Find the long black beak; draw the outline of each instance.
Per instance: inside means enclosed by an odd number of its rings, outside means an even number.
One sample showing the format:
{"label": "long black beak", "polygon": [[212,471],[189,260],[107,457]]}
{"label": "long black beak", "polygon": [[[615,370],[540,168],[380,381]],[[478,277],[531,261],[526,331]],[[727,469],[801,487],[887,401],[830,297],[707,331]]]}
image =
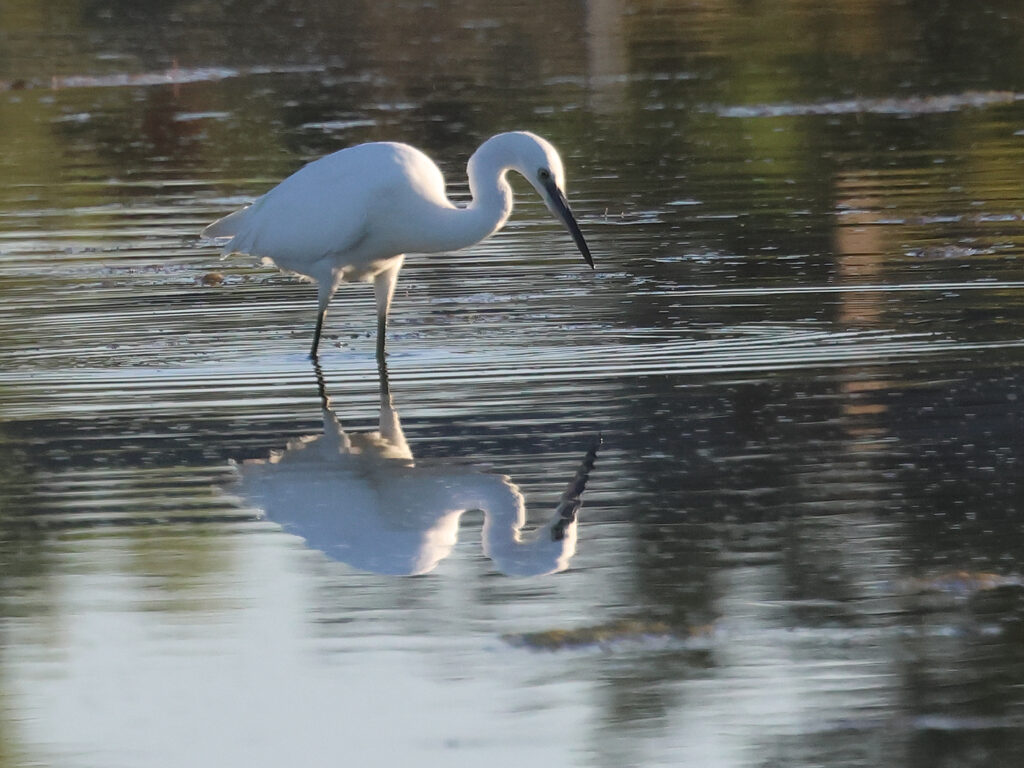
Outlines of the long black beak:
{"label": "long black beak", "polygon": [[572,236],[586,263],[593,269],[594,263],[588,246],[582,234],[565,197],[552,177],[543,182],[547,194],[547,203],[550,210],[561,220]]}

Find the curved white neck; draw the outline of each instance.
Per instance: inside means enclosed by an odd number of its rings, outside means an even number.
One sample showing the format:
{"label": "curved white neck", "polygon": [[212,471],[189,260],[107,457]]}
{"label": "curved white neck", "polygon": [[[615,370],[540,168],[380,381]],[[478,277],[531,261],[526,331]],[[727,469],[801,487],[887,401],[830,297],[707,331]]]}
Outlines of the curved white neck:
{"label": "curved white neck", "polygon": [[[522,530],[527,518],[523,496],[506,477],[481,475],[466,485],[477,496],[469,506],[482,509],[484,513],[482,543],[485,554],[492,559],[500,572],[510,576],[533,576],[565,570],[575,552],[576,540],[576,522],[563,527],[559,525],[561,518],[559,514],[536,530],[524,536]],[[561,532],[557,537],[553,532],[557,527]]]}
{"label": "curved white neck", "polygon": [[513,209],[513,192],[505,177],[507,171],[513,167],[513,158],[506,144],[500,135],[485,141],[470,158],[467,168],[472,201],[463,208],[452,207],[443,213],[444,226],[432,250],[441,251],[455,251],[471,246],[487,238],[503,226]]}

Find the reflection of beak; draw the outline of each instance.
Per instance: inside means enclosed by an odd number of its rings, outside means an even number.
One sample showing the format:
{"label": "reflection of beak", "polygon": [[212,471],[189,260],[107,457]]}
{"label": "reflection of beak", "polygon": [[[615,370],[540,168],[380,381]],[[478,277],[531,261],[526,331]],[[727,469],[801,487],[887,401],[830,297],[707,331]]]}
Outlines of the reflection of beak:
{"label": "reflection of beak", "polygon": [[560,219],[569,231],[587,264],[593,269],[594,263],[587,244],[581,232],[564,195],[552,177],[543,183],[547,194],[547,201],[549,209]]}
{"label": "reflection of beak", "polygon": [[560,500],[551,529],[551,536],[553,541],[560,541],[564,539],[569,526],[576,522],[578,512],[582,504],[581,497],[595,464],[598,451],[603,443],[602,437],[599,433],[595,437],[574,477],[569,483]]}

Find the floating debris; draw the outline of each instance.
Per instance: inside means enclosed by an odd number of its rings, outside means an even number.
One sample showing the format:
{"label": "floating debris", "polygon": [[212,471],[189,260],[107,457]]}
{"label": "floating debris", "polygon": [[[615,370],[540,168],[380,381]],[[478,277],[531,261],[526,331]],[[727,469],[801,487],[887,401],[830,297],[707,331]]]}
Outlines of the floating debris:
{"label": "floating debris", "polygon": [[570,629],[558,628],[534,632],[509,634],[503,635],[502,639],[514,646],[541,651],[570,650],[591,647],[605,649],[619,644],[642,643],[653,641],[683,641],[708,634],[711,627],[700,627],[681,630],[663,621],[643,619],[625,618],[598,625]]}
{"label": "floating debris", "polygon": [[170,84],[174,85],[201,82],[211,82],[251,75],[308,73],[322,71],[325,67],[318,65],[281,65],[243,68],[217,67],[204,67],[190,68],[173,66],[165,71],[130,73],[116,73],[104,75],[80,75],[54,76],[44,80],[32,80],[20,79],[8,82],[0,79],[0,91],[36,88],[48,88],[54,90],[78,88],[154,86]]}
{"label": "floating debris", "polygon": [[969,91],[959,94],[878,98],[863,98],[813,103],[777,103],[731,106],[712,106],[708,110],[722,117],[735,118],[780,117],[857,114],[912,115],[945,113],[1011,103],[1024,99],[1024,95],[1009,91]]}
{"label": "floating debris", "polygon": [[961,597],[970,597],[980,592],[1009,587],[1024,587],[1020,577],[1007,576],[986,572],[973,572],[960,570],[941,574],[927,578],[912,578],[901,583],[901,591],[908,594],[921,594],[938,593]]}

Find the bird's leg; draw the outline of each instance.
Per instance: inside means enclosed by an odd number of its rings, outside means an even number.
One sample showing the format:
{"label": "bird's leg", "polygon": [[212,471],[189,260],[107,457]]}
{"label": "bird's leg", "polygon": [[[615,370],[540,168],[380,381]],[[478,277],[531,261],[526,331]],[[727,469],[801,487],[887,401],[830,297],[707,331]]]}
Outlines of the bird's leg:
{"label": "bird's leg", "polygon": [[378,320],[377,335],[377,356],[379,362],[385,358],[385,349],[387,318],[399,272],[404,260],[404,254],[394,259],[388,268],[377,274],[374,278],[374,285]]}
{"label": "bird's leg", "polygon": [[380,407],[378,433],[400,455],[412,458],[403,432],[399,415],[394,403],[390,390],[387,367],[384,358],[380,357],[378,361],[378,370],[380,377]]}
{"label": "bird's leg", "polygon": [[389,380],[389,376],[386,359],[383,355],[378,355],[377,361],[381,396],[383,408],[385,402],[391,404],[391,397]]}
{"label": "bird's leg", "polygon": [[379,362],[383,362],[385,357],[385,345],[387,321],[387,314],[378,314],[376,355]]}
{"label": "bird's leg", "polygon": [[317,383],[318,393],[320,397],[323,410],[330,410],[331,406],[329,395],[327,394],[325,378],[319,362],[314,357],[313,362],[313,366]]}
{"label": "bird's leg", "polygon": [[318,347],[325,315],[325,311],[323,310],[318,311],[318,312],[316,325],[312,345],[309,356],[312,361],[317,362],[318,360]]}
{"label": "bird's leg", "polygon": [[318,312],[314,336],[309,356],[314,362],[318,361],[318,348],[328,305],[333,291],[331,287],[322,282],[318,284]]}

